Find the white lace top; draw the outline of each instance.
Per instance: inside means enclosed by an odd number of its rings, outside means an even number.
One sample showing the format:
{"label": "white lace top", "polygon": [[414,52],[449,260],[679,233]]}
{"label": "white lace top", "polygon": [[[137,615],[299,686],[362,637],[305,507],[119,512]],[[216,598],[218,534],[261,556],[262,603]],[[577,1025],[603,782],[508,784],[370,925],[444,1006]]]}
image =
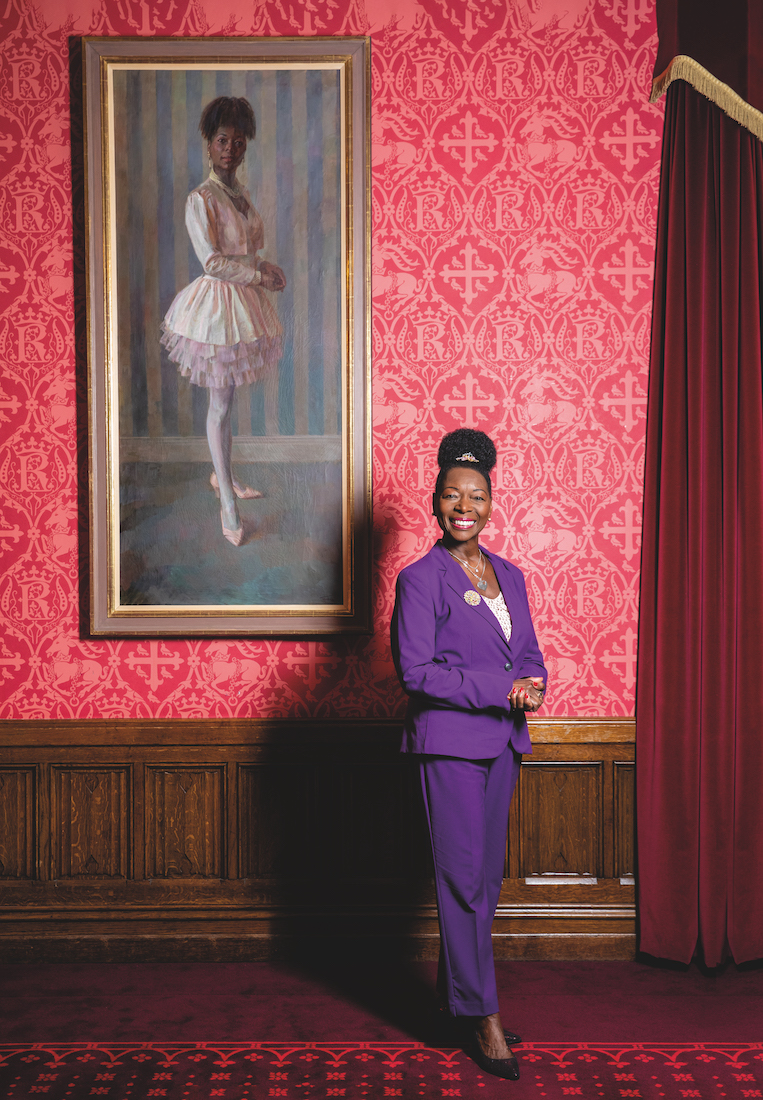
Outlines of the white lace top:
{"label": "white lace top", "polygon": [[496,617],[508,642],[510,640],[512,631],[512,622],[502,591],[498,596],[492,599],[483,595],[482,598],[487,606]]}

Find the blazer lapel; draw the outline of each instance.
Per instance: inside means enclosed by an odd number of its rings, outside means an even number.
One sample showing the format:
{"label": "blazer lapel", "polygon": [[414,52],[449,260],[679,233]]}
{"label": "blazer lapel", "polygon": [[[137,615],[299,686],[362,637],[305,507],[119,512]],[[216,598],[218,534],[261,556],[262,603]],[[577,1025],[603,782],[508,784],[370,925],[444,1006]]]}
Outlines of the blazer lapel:
{"label": "blazer lapel", "polygon": [[514,600],[514,584],[511,574],[500,557],[487,552],[492,564],[512,622],[512,629],[511,638],[508,644],[510,650],[513,650],[518,637],[520,614]]}
{"label": "blazer lapel", "polygon": [[442,563],[446,581],[463,602],[466,591],[473,591],[475,595],[479,597],[479,603],[471,607],[490,627],[496,631],[504,645],[509,645],[497,618],[485,603],[481,596],[472,586],[461,568],[444,547],[440,543],[441,557],[445,559]]}

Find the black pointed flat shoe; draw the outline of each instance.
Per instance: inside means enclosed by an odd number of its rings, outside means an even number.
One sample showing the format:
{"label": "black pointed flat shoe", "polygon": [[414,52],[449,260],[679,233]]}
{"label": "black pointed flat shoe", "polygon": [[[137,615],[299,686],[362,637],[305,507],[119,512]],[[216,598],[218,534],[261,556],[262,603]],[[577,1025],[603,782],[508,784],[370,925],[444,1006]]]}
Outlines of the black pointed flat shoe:
{"label": "black pointed flat shoe", "polygon": [[[468,1042],[473,1030],[472,1017],[458,1017],[450,1016],[446,1010],[441,1010],[441,1017],[447,1021],[446,1029],[447,1038],[457,1043]],[[522,1041],[521,1035],[505,1029],[503,1033],[508,1046],[520,1045]]]}
{"label": "black pointed flat shoe", "polygon": [[473,1032],[470,1043],[466,1047],[466,1052],[480,1068],[494,1076],[509,1080],[518,1080],[520,1076],[519,1068],[516,1056],[512,1053],[509,1059],[493,1059],[484,1054],[480,1045],[476,1032]]}
{"label": "black pointed flat shoe", "polygon": [[[473,1032],[472,1016],[454,1016],[448,1015],[443,1009],[443,1013],[452,1032],[452,1037],[461,1036],[463,1042],[467,1043],[469,1035]],[[518,1046],[522,1041],[522,1036],[516,1032],[504,1031],[504,1037],[509,1046]]]}

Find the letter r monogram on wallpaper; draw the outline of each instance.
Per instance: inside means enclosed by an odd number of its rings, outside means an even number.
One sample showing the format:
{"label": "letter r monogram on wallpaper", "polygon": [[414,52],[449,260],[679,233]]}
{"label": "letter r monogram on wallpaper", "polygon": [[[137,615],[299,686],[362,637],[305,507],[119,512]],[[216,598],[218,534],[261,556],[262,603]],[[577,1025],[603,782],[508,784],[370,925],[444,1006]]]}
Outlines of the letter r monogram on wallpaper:
{"label": "letter r monogram on wallpaper", "polygon": [[[645,0],[477,0],[318,0],[311,5],[265,0],[230,17],[209,0],[95,0],[6,0],[0,74],[0,678],[0,718],[397,717],[404,709],[389,653],[388,630],[397,572],[425,551],[438,534],[430,514],[437,444],[443,433],[464,425],[486,430],[498,443],[495,507],[484,543],[517,563],[526,575],[534,621],[549,668],[548,715],[617,716],[633,714],[647,365],[662,107],[647,103],[657,37],[652,3]],[[74,270],[82,270],[83,169],[70,159],[70,128],[79,133],[83,119],[69,117],[70,41],[75,35],[242,36],[371,35],[374,635],[360,638],[207,640],[89,638],[81,629],[79,539],[87,534],[78,489],[76,367],[84,304]]]}

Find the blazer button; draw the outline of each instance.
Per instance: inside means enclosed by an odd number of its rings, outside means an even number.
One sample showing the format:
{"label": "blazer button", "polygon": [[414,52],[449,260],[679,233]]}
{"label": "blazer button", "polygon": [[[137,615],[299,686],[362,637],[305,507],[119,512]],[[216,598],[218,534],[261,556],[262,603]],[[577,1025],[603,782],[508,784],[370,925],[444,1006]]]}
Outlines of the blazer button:
{"label": "blazer button", "polygon": [[504,666],[504,670],[508,672],[512,671],[513,665],[511,661],[508,661]]}

